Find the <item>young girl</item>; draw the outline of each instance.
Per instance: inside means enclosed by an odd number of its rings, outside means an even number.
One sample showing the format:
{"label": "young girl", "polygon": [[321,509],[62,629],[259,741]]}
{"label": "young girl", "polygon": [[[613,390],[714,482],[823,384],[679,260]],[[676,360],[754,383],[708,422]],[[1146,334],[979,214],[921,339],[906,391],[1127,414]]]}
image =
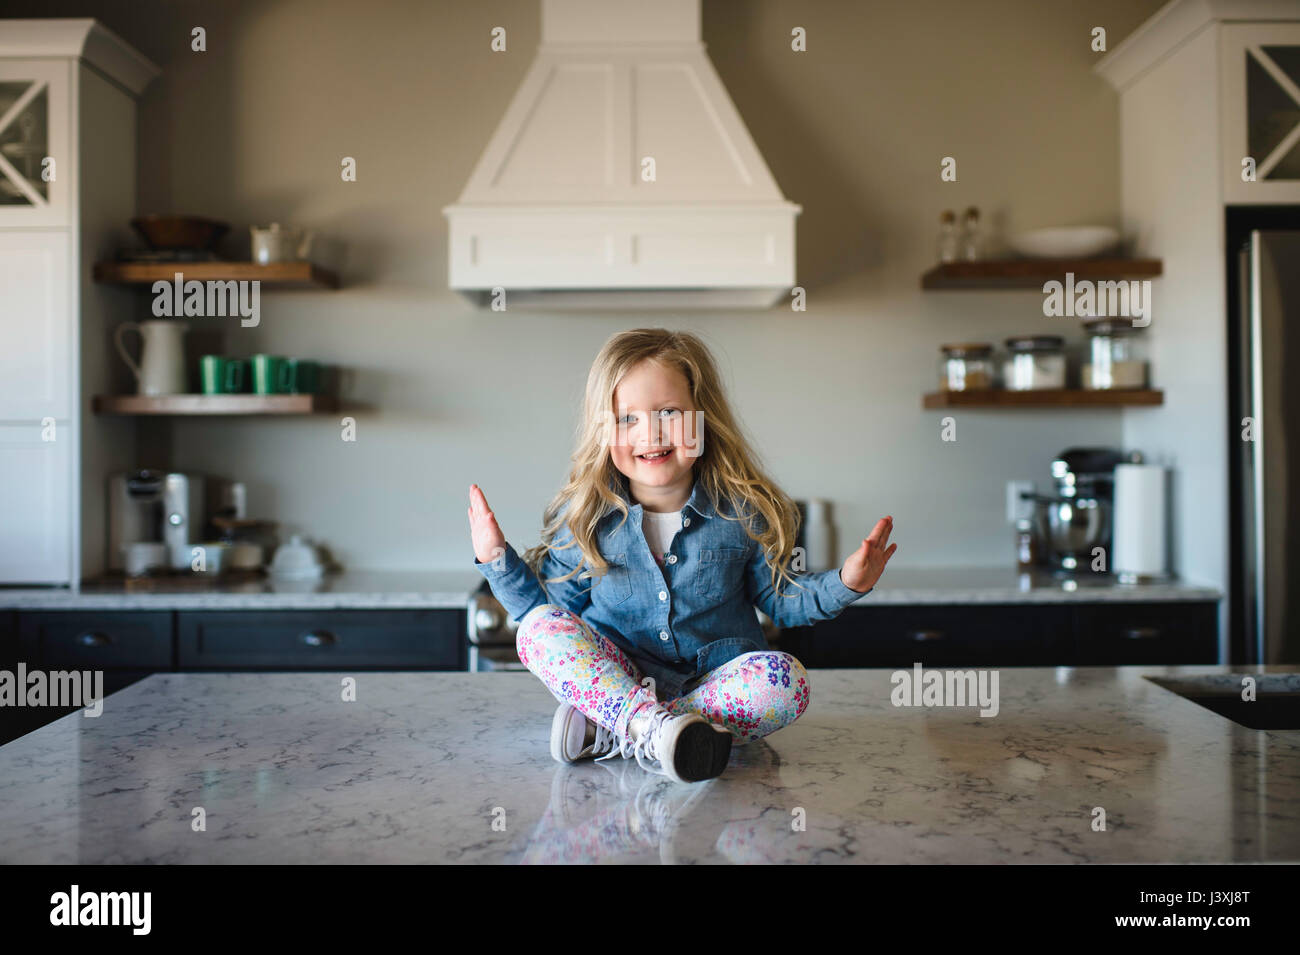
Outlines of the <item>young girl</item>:
{"label": "young girl", "polygon": [[809,702],[808,673],[793,656],[770,650],[753,608],[761,608],[779,627],[798,626],[834,617],[875,585],[897,546],[888,544],[893,518],[885,516],[839,570],[803,574],[792,569],[798,515],[794,504],[760,469],[727,402],[713,359],[697,336],[660,329],[637,329],[613,336],[598,354],[588,377],[581,431],[568,482],[545,510],[542,543],[520,557],[505,539],[478,485],[471,485],[469,515],[476,566],[518,625],[519,658],[561,701],[552,723],[551,754],[561,762],[634,755],[640,765],[683,782],[717,777],[725,767],[732,743],[765,737],[799,718]]}

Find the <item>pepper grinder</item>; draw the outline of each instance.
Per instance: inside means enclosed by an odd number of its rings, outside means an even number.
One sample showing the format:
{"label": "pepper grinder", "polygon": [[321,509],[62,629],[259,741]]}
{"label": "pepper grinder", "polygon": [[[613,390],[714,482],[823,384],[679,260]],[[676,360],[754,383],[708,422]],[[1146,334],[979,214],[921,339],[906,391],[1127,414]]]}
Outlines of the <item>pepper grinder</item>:
{"label": "pepper grinder", "polygon": [[983,243],[980,225],[980,215],[978,209],[973,206],[967,209],[963,219],[962,242],[962,258],[967,261],[980,261],[983,257]]}

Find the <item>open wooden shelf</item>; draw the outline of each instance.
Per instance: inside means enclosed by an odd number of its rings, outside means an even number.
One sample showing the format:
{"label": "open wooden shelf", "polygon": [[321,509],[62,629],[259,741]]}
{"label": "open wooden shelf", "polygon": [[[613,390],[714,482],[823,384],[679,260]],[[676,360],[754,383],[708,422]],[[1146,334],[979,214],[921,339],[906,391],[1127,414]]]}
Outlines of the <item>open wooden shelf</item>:
{"label": "open wooden shelf", "polygon": [[1154,406],[1163,404],[1163,391],[1150,389],[1096,390],[1073,389],[1022,391],[999,389],[985,389],[966,391],[940,391],[924,395],[923,408],[936,409],[967,407],[972,408],[1033,408],[1147,406]]}
{"label": "open wooden shelf", "polygon": [[921,279],[921,288],[929,290],[1039,288],[1050,279],[1064,282],[1067,271],[1077,279],[1101,280],[1146,279],[1161,276],[1164,265],[1160,259],[1088,258],[1084,259],[1017,259],[943,263],[925,272]]}
{"label": "open wooden shelf", "polygon": [[280,394],[268,395],[246,394],[174,394],[161,396],[123,395],[93,396],[92,409],[96,414],[117,415],[194,416],[302,415],[335,411],[338,403],[333,396],[305,394]]}
{"label": "open wooden shelf", "polygon": [[269,287],[282,288],[338,288],[340,283],[337,273],[316,266],[306,261],[283,262],[264,265],[252,262],[209,261],[158,263],[134,262],[102,262],[94,264],[93,277],[96,282],[114,284],[151,284],[158,281],[173,282],[176,273],[181,273],[184,281],[229,281],[256,280]]}

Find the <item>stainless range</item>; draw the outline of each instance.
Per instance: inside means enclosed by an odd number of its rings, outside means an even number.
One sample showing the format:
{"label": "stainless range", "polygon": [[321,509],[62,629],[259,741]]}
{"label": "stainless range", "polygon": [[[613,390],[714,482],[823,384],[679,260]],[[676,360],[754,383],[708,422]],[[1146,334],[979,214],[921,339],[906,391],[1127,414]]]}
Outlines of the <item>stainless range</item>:
{"label": "stainless range", "polygon": [[509,614],[502,604],[496,600],[485,581],[476,593],[471,596],[467,610],[468,668],[469,672],[489,672],[507,670],[526,670],[525,665],[519,659],[516,647],[516,634],[518,622],[510,618]]}
{"label": "stainless range", "polygon": [[[468,672],[488,672],[527,669],[519,659],[516,647],[516,636],[518,621],[511,619],[507,610],[492,594],[485,581],[470,598],[467,610]],[[754,609],[769,645],[775,648],[779,641],[780,631],[766,614],[756,608]]]}

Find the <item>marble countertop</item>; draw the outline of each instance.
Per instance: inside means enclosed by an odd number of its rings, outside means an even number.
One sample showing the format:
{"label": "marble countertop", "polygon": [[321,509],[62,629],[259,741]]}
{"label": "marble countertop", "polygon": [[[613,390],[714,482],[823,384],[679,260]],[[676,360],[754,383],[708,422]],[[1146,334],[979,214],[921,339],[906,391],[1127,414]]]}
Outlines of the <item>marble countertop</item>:
{"label": "marble countertop", "polygon": [[[1175,679],[1234,672],[1217,666],[1000,670],[998,714],[985,719],[973,709],[892,706],[890,670],[813,670],[810,707],[798,722],[766,739],[736,748],[723,776],[702,784],[675,784],[621,759],[564,766],[550,760],[547,741],[555,700],[531,674],[358,673],[355,702],[341,701],[339,674],[159,674],[109,697],[98,719],[74,713],[0,748],[0,863],[359,863],[637,861],[659,862],[1142,863],[1300,861],[1300,731],[1248,730],[1149,681],[1144,674]],[[1105,810],[1105,832],[1092,828],[1097,806]],[[194,832],[195,810],[202,809],[207,830]],[[1295,666],[1241,672],[1300,673]]]}
{"label": "marble countertop", "polygon": [[[461,570],[419,572],[361,571],[330,575],[315,583],[279,583],[264,579],[238,583],[203,578],[85,583],[78,588],[0,588],[0,610],[232,610],[395,609],[462,608],[484,579],[471,566]],[[1216,601],[1221,595],[1217,589],[1181,583],[1126,586],[1110,581],[1069,583],[1044,574],[1021,575],[1013,568],[953,567],[945,568],[890,568],[874,591],[858,600],[857,605]]]}
{"label": "marble countertop", "polygon": [[1175,581],[1166,583],[1124,585],[1111,578],[1070,580],[1057,578],[1049,573],[1022,574],[1013,567],[947,567],[899,568],[889,567],[873,592],[855,601],[855,605],[886,604],[969,604],[1218,601],[1222,595],[1216,588]]}

